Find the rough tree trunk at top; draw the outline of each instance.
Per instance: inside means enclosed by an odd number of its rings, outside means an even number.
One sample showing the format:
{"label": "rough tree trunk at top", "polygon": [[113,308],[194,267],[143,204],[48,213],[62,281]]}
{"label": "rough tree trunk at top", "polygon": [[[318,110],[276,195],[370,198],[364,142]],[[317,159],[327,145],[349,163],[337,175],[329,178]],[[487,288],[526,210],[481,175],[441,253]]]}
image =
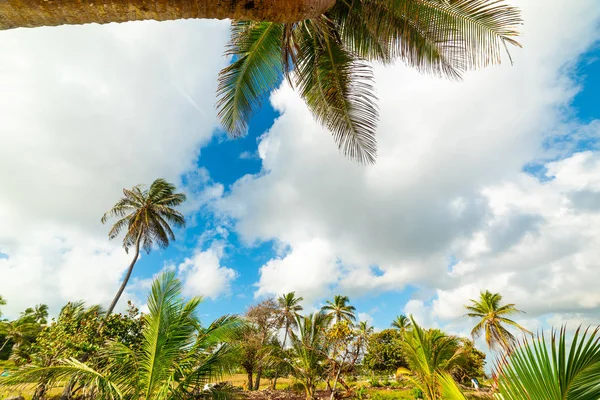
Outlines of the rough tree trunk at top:
{"label": "rough tree trunk at top", "polygon": [[312,18],[322,14],[335,4],[335,0],[0,0],[0,30],[21,27],[35,27],[74,24],[122,22],[142,20],[155,20],[159,21],[196,18],[211,19],[233,19],[281,22],[294,22]]}

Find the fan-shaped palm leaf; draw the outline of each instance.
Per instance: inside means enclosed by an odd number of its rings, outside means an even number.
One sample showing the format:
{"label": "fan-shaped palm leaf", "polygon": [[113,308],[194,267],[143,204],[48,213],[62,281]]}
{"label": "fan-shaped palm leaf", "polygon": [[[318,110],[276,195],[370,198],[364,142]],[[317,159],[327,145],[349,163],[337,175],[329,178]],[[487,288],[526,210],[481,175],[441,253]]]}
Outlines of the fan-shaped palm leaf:
{"label": "fan-shaped palm leaf", "polygon": [[559,332],[553,331],[549,343],[543,334],[533,339],[525,339],[499,366],[499,398],[506,400],[519,400],[523,399],[540,400],[595,400],[600,398],[600,328],[582,330],[578,329],[569,344],[567,331],[564,326]]}

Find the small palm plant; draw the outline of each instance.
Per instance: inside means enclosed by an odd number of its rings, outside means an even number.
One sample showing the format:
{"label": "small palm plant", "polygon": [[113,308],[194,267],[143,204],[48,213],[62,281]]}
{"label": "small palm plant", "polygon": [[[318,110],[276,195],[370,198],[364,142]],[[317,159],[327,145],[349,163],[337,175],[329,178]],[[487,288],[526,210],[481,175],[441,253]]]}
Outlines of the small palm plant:
{"label": "small palm plant", "polygon": [[422,328],[410,317],[413,330],[405,334],[405,339],[401,344],[409,369],[402,367],[398,369],[398,374],[404,375],[417,388],[421,390],[426,400],[449,399],[466,399],[450,374],[453,368],[462,361],[463,353],[461,352],[459,339],[454,336],[449,336],[436,329],[427,330]]}
{"label": "small palm plant", "polygon": [[290,350],[291,357],[289,364],[293,376],[305,387],[306,399],[310,400],[315,398],[316,386],[325,374],[325,363],[329,345],[326,334],[327,329],[331,323],[332,317],[322,312],[318,312],[307,316],[297,316],[297,332],[293,332],[290,337],[292,346]]}
{"label": "small palm plant", "polygon": [[197,297],[185,302],[181,295],[182,285],[175,277],[174,272],[166,272],[155,280],[147,300],[149,313],[143,316],[145,321],[142,333],[142,342],[140,348],[130,348],[120,342],[109,342],[99,352],[94,364],[86,364],[74,359],[63,360],[59,365],[44,367],[26,367],[1,380],[0,384],[20,385],[45,379],[55,382],[72,380],[83,386],[84,394],[103,399],[131,399],[160,400],[190,398],[198,396],[224,395],[222,391],[204,391],[204,385],[218,379],[224,371],[228,371],[232,347],[227,344],[241,323],[236,316],[224,316],[203,329],[195,313],[200,301]]}
{"label": "small palm plant", "polygon": [[491,350],[500,347],[509,355],[517,340],[512,333],[507,330],[505,326],[511,326],[527,334],[532,335],[532,333],[507,316],[523,312],[516,308],[515,304],[509,304],[501,305],[502,297],[499,293],[492,293],[486,290],[481,292],[479,300],[471,300],[471,305],[465,306],[468,311],[467,316],[481,319],[473,329],[471,333],[474,339],[485,333],[485,339],[488,346]]}
{"label": "small palm plant", "polygon": [[112,313],[130,278],[134,267],[138,259],[141,247],[149,254],[154,245],[165,248],[176,238],[170,226],[179,227],[185,226],[184,216],[174,208],[183,203],[186,199],[185,193],[175,193],[175,186],[162,179],[156,179],[148,189],[142,189],[141,185],[134,186],[131,190],[123,189],[124,196],[107,212],[103,216],[101,220],[103,224],[113,217],[119,218],[113,225],[109,232],[109,238],[114,239],[125,229],[125,235],[123,241],[123,246],[126,252],[133,246],[135,252],[122,283],[118,291],[106,312],[106,318]]}
{"label": "small palm plant", "polygon": [[550,342],[543,334],[533,339],[527,339],[497,366],[501,371],[499,375],[499,398],[505,400],[520,400],[524,399],[537,400],[595,400],[600,398],[600,328],[583,330],[579,327],[569,345],[567,330],[563,327],[558,331],[552,331]]}

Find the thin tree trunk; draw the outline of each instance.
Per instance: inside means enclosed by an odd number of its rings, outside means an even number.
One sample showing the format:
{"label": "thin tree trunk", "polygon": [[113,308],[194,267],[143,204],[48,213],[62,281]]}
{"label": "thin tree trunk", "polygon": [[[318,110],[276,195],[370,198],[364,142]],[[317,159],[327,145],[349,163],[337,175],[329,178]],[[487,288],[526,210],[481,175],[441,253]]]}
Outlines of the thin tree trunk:
{"label": "thin tree trunk", "polygon": [[341,366],[340,366],[334,380],[333,386],[331,389],[331,393],[330,400],[333,400],[334,398],[336,386],[341,372],[342,370]]}
{"label": "thin tree trunk", "polygon": [[259,390],[260,386],[260,382],[262,373],[262,364],[260,364],[257,371],[255,382],[255,386],[254,390]]}
{"label": "thin tree trunk", "polygon": [[[285,349],[285,346],[288,334],[289,326],[289,324],[286,320],[286,325],[285,330],[284,339],[282,343],[282,351],[286,350]],[[278,370],[276,370],[273,384],[273,390],[276,390],[276,386],[278,377]]]}
{"label": "thin tree trunk", "polygon": [[11,339],[6,339],[2,346],[0,348],[0,352],[3,350],[6,345],[10,340]]}
{"label": "thin tree trunk", "polygon": [[74,24],[122,22],[141,20],[155,20],[159,21],[196,18],[257,20],[279,22],[295,22],[320,16],[335,4],[335,0],[104,0],[100,1],[86,0],[0,0],[0,30],[21,27],[55,26],[69,24]]}
{"label": "thin tree trunk", "polygon": [[129,266],[125,277],[116,295],[112,301],[106,313],[105,319],[108,318],[113,311],[129,280],[133,269],[136,262],[139,256],[141,239],[142,237],[141,232],[136,240],[135,253],[134,257]]}
{"label": "thin tree trunk", "polygon": [[251,371],[247,371],[248,386],[248,390],[251,391],[253,390],[253,371],[249,370]]}

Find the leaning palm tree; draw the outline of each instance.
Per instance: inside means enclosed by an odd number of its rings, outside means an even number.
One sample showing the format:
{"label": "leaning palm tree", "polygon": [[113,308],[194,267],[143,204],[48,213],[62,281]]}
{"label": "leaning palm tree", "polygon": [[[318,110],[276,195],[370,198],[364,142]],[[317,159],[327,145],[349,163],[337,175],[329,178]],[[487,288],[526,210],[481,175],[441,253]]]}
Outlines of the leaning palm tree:
{"label": "leaning palm tree", "polygon": [[420,327],[411,316],[410,318],[413,329],[405,334],[405,339],[401,344],[409,369],[402,367],[398,369],[397,373],[404,376],[423,392],[424,398],[428,400],[447,399],[466,399],[450,375],[452,369],[461,362],[463,355],[460,348],[460,340],[454,336],[449,336],[436,329],[427,330]]}
{"label": "leaning palm tree", "polygon": [[290,335],[292,347],[291,348],[291,357],[289,360],[289,364],[292,374],[303,386],[305,390],[307,400],[311,400],[315,398],[316,388],[318,382],[323,378],[325,371],[325,364],[329,347],[329,341],[327,340],[326,331],[331,322],[331,316],[322,312],[318,312],[307,316],[297,316],[297,330]]}
{"label": "leaning palm tree", "polygon": [[600,327],[593,329],[589,328],[583,331],[579,327],[569,344],[567,331],[564,326],[559,332],[553,331],[549,342],[543,334],[531,340],[525,339],[518,348],[498,365],[501,370],[498,378],[500,395],[503,400],[539,399],[548,400],[595,400],[600,398]]}
{"label": "leaning palm tree", "polygon": [[47,323],[48,311],[48,306],[45,304],[39,304],[32,308],[28,308],[23,312],[21,314],[21,318],[27,318],[39,324],[44,325]]}
{"label": "leaning palm tree", "polygon": [[468,311],[467,316],[480,319],[472,330],[471,334],[474,339],[485,333],[485,339],[488,346],[491,350],[499,347],[504,350],[507,354],[510,353],[516,342],[514,335],[506,329],[505,325],[511,326],[523,332],[531,335],[531,332],[526,329],[513,320],[508,318],[508,316],[522,312],[515,307],[515,304],[509,304],[501,305],[502,297],[499,293],[492,293],[486,290],[481,292],[479,300],[471,300],[471,305],[465,306]]}
{"label": "leaning palm tree", "polygon": [[185,226],[185,220],[183,215],[174,209],[187,199],[184,193],[175,193],[175,186],[162,179],[156,179],[147,190],[140,185],[135,186],[131,189],[123,189],[124,196],[107,212],[103,216],[101,220],[103,224],[113,217],[119,218],[111,228],[108,235],[110,239],[116,238],[124,229],[123,247],[127,253],[131,247],[134,247],[134,256],[128,268],[124,280],[106,312],[107,317],[112,313],[130,278],[133,269],[142,247],[148,254],[155,245],[165,249],[175,237],[170,225],[179,228]]}
{"label": "leaning palm tree", "polygon": [[[278,297],[277,301],[279,309],[283,322],[284,334],[284,338],[281,344],[281,350],[284,351],[290,329],[296,326],[296,322],[300,312],[304,309],[300,303],[304,300],[303,297],[296,297],[295,292],[289,292],[291,293],[284,294]],[[273,389],[276,389],[278,374],[277,370],[273,382]]]}
{"label": "leaning palm tree", "polygon": [[499,63],[506,44],[519,45],[515,40],[521,19],[519,10],[502,0],[236,0],[229,1],[199,0],[167,1],[147,0],[88,2],[84,4],[68,0],[29,0],[5,0],[0,2],[0,29],[26,26],[118,22],[143,19],[216,18],[233,18],[231,40],[227,53],[236,60],[220,73],[217,106],[223,126],[233,136],[240,136],[246,131],[250,118],[269,92],[278,86],[283,75],[296,88],[317,121],[330,130],[340,150],[351,158],[364,163],[374,162],[376,154],[375,136],[378,119],[378,110],[371,62],[389,63],[400,60],[421,71],[457,80],[467,70]]}
{"label": "leaning palm tree", "polygon": [[351,322],[356,321],[355,311],[356,311],[354,306],[349,305],[349,297],[340,295],[335,295],[333,302],[328,300],[321,310],[328,314],[333,316],[336,323],[338,322],[345,321]]}
{"label": "leaning palm tree", "polygon": [[109,342],[99,353],[93,367],[74,359],[64,360],[58,365],[46,367],[29,366],[0,381],[0,384],[23,385],[43,378],[55,382],[73,380],[83,387],[84,395],[105,399],[130,399],[159,400],[206,397],[223,393],[204,391],[205,385],[217,379],[229,369],[231,347],[228,343],[241,321],[235,316],[225,316],[212,323],[208,328],[202,328],[195,312],[201,300],[197,297],[185,302],[181,296],[182,286],[173,272],[166,272],[155,280],[148,298],[149,313],[143,316],[145,320],[140,347],[130,348],[119,342]]}
{"label": "leaning palm tree", "polygon": [[406,316],[401,314],[397,316],[391,324],[392,327],[398,330],[403,334],[404,334],[410,330],[412,324],[411,319]]}

